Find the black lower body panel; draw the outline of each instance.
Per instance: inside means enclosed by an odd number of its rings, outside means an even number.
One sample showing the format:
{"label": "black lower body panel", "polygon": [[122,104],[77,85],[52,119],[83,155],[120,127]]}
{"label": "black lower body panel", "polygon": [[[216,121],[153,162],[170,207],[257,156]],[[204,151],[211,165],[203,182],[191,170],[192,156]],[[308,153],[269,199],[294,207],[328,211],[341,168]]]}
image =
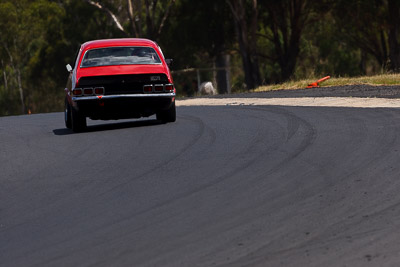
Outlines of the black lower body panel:
{"label": "black lower body panel", "polygon": [[153,115],[160,111],[169,109],[173,102],[173,98],[167,97],[131,98],[115,98],[107,99],[85,100],[76,101],[75,108],[86,117],[93,119],[108,120],[135,118],[146,117]]}

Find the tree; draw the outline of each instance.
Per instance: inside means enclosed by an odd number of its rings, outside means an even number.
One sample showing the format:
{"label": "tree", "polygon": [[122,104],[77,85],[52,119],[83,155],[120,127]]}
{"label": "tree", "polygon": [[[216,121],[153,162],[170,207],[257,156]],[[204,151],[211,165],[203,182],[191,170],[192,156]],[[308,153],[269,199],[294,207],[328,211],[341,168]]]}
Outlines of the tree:
{"label": "tree", "polygon": [[259,86],[261,82],[257,49],[257,36],[256,36],[258,24],[258,7],[257,0],[248,1],[244,0],[226,0],[227,5],[229,6],[233,15],[237,38],[245,76],[245,81],[248,89],[253,89]]}
{"label": "tree", "polygon": [[[174,58],[174,68],[182,69],[189,68],[211,68],[214,64],[218,69],[215,74],[219,93],[226,93],[229,89],[229,71],[224,71],[230,67],[228,58],[235,41],[233,24],[231,23],[232,17],[230,10],[224,1],[205,0],[201,1],[183,0],[177,2],[174,9],[171,14],[170,18],[166,23],[166,29],[160,38],[160,42],[168,53]],[[177,87],[185,87],[188,95],[192,94],[196,83],[197,76],[194,73],[176,76],[176,82],[183,85]],[[211,69],[209,72],[204,71],[201,78],[210,77]],[[199,12],[192,12],[196,10]]]}
{"label": "tree", "polygon": [[[102,1],[84,0],[89,4],[107,13],[119,30],[123,32],[126,36],[137,37],[145,37],[157,41],[160,37],[166,21],[175,2],[175,0],[137,0],[115,1],[110,0],[101,2]],[[124,14],[121,10],[127,10],[128,12]]]}
{"label": "tree", "polygon": [[399,73],[400,69],[400,45],[399,41],[400,27],[400,2],[397,0],[387,0],[388,15],[387,17],[388,35],[389,51],[390,69]]}
{"label": "tree", "polygon": [[400,65],[400,52],[399,45],[400,23],[400,4],[398,0],[380,0],[348,1],[340,0],[335,3],[335,13],[336,21],[341,29],[341,33],[344,39],[354,47],[359,48],[365,53],[373,56],[382,68],[394,71],[399,71]]}
{"label": "tree", "polygon": [[1,48],[0,52],[2,56],[2,66],[4,81],[4,88],[8,97],[15,95],[14,92],[18,90],[19,93],[20,109],[21,114],[25,113],[24,93],[21,76],[21,70],[22,64],[20,64],[17,51],[19,43],[15,34],[18,32],[19,16],[17,7],[10,2],[0,3],[0,24],[1,34],[0,36]]}
{"label": "tree", "polygon": [[20,0],[16,1],[3,1],[0,4],[0,29],[2,34],[0,36],[0,51],[3,74],[5,96],[9,98],[8,110],[2,112],[10,114],[17,113],[14,107],[16,104],[14,97],[16,92],[18,92],[19,104],[20,108],[18,113],[23,114],[27,112],[27,107],[36,91],[34,84],[29,82],[31,72],[41,51],[48,49],[46,39],[51,36],[56,40],[60,39],[58,33],[60,30],[61,21],[64,15],[63,10],[57,3],[40,0],[29,1],[25,0]]}
{"label": "tree", "polygon": [[314,23],[322,19],[324,15],[330,8],[329,1],[291,0],[281,0],[279,1],[263,1],[261,7],[264,12],[262,15],[263,34],[260,36],[268,39],[274,49],[271,54],[263,54],[263,56],[273,62],[277,62],[280,68],[281,76],[280,80],[283,81],[290,79],[294,73],[299,55],[301,51],[300,49],[301,45],[302,35],[305,29],[310,23]]}

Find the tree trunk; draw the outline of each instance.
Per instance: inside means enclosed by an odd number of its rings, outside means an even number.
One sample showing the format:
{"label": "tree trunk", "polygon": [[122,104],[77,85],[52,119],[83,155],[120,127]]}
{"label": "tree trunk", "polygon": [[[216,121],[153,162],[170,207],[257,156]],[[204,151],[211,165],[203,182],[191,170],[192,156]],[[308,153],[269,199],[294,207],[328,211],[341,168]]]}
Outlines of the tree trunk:
{"label": "tree trunk", "polygon": [[112,20],[119,30],[126,34],[125,30],[124,29],[116,15],[110,10],[101,4],[101,3],[90,0],[85,0],[87,3],[98,8],[99,9],[104,11],[110,16]]}
{"label": "tree trunk", "polygon": [[14,64],[14,60],[12,55],[8,47],[4,42],[3,45],[10,59],[11,68],[12,68],[14,73],[17,75],[16,79],[17,81],[20,98],[21,104],[21,114],[25,114],[25,107],[24,98],[24,94],[22,86],[21,75],[19,68],[16,68]]}
{"label": "tree trunk", "polygon": [[157,25],[158,25],[158,29],[156,33],[156,40],[158,40],[161,34],[162,30],[169,15],[170,10],[172,6],[175,2],[175,0],[170,0],[167,6],[163,16],[160,21]]}
{"label": "tree trunk", "polygon": [[4,62],[5,61],[1,60],[3,70],[4,84],[5,90],[7,93],[8,89],[8,85],[7,74],[5,68]]}
{"label": "tree trunk", "polygon": [[361,50],[361,58],[359,66],[360,72],[364,74],[365,76],[367,73],[367,53],[363,50]]}
{"label": "tree trunk", "polygon": [[230,93],[230,71],[229,73],[230,65],[230,55],[223,54],[221,53],[216,57],[215,64],[217,69],[217,73],[216,78],[218,92],[221,94]]}
{"label": "tree trunk", "polygon": [[21,78],[21,74],[19,69],[16,69],[17,79],[19,92],[21,104],[21,114],[25,114],[25,107],[24,98],[24,94],[22,86]]}
{"label": "tree trunk", "polygon": [[8,89],[8,84],[6,72],[7,71],[3,70],[4,82],[5,90],[7,93]]}
{"label": "tree trunk", "polygon": [[388,7],[389,17],[388,15],[389,23],[389,50],[390,68],[392,71],[399,72],[400,68],[400,51],[398,38],[400,27],[400,4],[398,0],[388,0]]}
{"label": "tree trunk", "polygon": [[241,55],[243,67],[247,89],[254,89],[260,85],[260,74],[258,60],[257,48],[256,41],[257,41],[256,36],[257,25],[258,19],[257,14],[257,0],[252,0],[252,17],[250,30],[248,29],[246,17],[246,11],[245,6],[242,0],[225,0],[230,7],[235,21],[235,28],[238,40],[240,53]]}
{"label": "tree trunk", "polygon": [[135,17],[136,17],[133,10],[133,0],[127,0],[128,4],[128,13],[129,21],[131,25],[131,32],[132,36],[136,37],[136,38],[140,37],[140,36],[137,29],[135,21]]}
{"label": "tree trunk", "polygon": [[[126,5],[130,28],[129,33],[128,34],[122,26],[123,22],[121,17],[117,17],[118,13],[114,13],[99,2],[91,0],[84,0],[88,3],[107,13],[113,21],[117,28],[126,34],[135,37],[145,37],[157,41],[160,36],[166,21],[170,13],[172,7],[176,0],[169,0],[168,3],[164,4],[165,10],[162,12],[157,12],[158,0],[144,0],[144,4],[142,0],[127,0]],[[143,7],[145,12],[145,25],[143,25],[142,20],[142,15]],[[146,31],[144,34],[144,29]]]}
{"label": "tree trunk", "polygon": [[272,2],[267,5],[270,18],[270,25],[273,35],[273,40],[275,51],[281,70],[281,81],[289,80],[294,73],[300,51],[300,43],[302,31],[308,19],[308,11],[305,11],[307,1],[303,0],[286,0],[288,1]]}
{"label": "tree trunk", "polygon": [[[154,37],[154,23],[151,16],[150,7],[151,4],[150,3],[148,0],[145,0],[146,19],[147,31],[147,37],[151,39],[155,38]],[[154,6],[153,9],[155,8]]]}

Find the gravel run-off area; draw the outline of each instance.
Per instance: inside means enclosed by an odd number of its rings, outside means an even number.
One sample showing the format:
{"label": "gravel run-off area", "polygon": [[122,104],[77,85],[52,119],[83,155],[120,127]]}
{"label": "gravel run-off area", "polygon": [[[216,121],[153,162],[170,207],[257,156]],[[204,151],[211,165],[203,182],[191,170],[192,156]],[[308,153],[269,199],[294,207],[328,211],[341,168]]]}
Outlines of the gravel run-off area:
{"label": "gravel run-off area", "polygon": [[349,86],[325,87],[306,89],[284,90],[279,90],[264,92],[233,94],[218,95],[216,96],[206,96],[194,98],[181,98],[177,100],[177,106],[207,106],[230,105],[272,105],[295,106],[313,106],[336,107],[394,108],[400,108],[400,86],[382,86],[360,85],[347,85]]}

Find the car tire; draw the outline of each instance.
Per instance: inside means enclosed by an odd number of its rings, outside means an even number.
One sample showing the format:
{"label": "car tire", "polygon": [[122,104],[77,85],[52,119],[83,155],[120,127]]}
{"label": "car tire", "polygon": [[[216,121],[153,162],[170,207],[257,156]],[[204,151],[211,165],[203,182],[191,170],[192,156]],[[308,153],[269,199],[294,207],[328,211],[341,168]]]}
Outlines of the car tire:
{"label": "car tire", "polygon": [[176,120],[176,109],[175,102],[173,102],[173,104],[166,110],[161,111],[156,114],[157,121],[158,120],[164,122],[162,123],[175,122]]}
{"label": "car tire", "polygon": [[71,108],[67,100],[65,101],[64,116],[65,124],[66,128],[71,129],[72,127],[71,110]]}
{"label": "car tire", "polygon": [[70,106],[71,114],[71,118],[72,130],[75,132],[81,132],[85,130],[87,125],[86,122],[86,117],[81,114],[80,112],[71,107]]}

